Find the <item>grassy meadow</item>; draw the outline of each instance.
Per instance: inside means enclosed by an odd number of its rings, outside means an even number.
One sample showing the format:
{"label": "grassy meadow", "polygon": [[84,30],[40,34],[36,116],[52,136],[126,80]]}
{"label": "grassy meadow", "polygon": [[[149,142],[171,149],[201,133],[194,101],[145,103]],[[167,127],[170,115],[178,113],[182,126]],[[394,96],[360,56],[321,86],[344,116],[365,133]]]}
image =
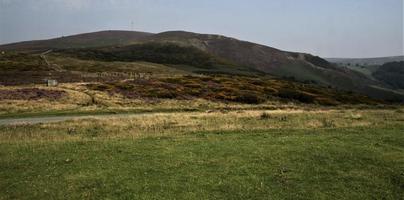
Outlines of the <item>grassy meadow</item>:
{"label": "grassy meadow", "polygon": [[404,110],[399,107],[392,109],[322,109],[285,109],[228,110],[159,113],[121,118],[113,117],[107,119],[94,117],[86,120],[71,120],[66,122],[37,124],[35,125],[23,124],[0,126],[0,199],[218,199],[403,199],[404,177]]}

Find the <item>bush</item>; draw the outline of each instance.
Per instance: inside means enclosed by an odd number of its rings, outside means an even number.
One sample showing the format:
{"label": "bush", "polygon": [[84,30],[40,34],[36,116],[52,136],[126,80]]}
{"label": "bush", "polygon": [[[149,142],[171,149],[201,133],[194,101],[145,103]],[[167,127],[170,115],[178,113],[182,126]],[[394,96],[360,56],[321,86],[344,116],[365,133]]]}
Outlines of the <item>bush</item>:
{"label": "bush", "polygon": [[270,119],[271,117],[271,115],[269,113],[265,112],[264,112],[260,115],[260,119],[265,120],[266,119]]}
{"label": "bush", "polygon": [[130,84],[126,83],[121,83],[123,84],[118,84],[115,86],[119,89],[126,90],[133,90],[134,88],[134,86]]}
{"label": "bush", "polygon": [[322,122],[322,126],[325,128],[334,128],[335,126],[335,124],[333,120],[325,119],[324,119],[320,122]]}
{"label": "bush", "polygon": [[177,95],[175,91],[172,91],[164,89],[159,89],[161,90],[154,91],[152,94],[153,97],[167,99],[174,99],[178,96]]}
{"label": "bush", "polygon": [[263,103],[267,100],[266,99],[262,97],[257,94],[253,93],[249,91],[244,91],[246,92],[241,92],[237,97],[236,95],[235,101],[237,102],[249,104],[258,104]]}
{"label": "bush", "polygon": [[315,98],[313,98],[315,97],[295,90],[287,89],[286,90],[282,90],[278,92],[277,96],[283,98],[287,99],[301,101],[299,102],[306,103],[314,103]]}
{"label": "bush", "polygon": [[89,84],[86,86],[90,89],[98,91],[106,91],[112,88],[110,85],[102,84]]}

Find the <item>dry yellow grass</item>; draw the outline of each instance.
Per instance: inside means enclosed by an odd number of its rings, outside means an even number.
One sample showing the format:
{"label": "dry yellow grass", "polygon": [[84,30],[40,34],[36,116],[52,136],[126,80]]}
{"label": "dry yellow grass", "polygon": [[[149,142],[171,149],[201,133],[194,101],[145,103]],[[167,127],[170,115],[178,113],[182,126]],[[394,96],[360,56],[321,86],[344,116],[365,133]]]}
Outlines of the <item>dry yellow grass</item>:
{"label": "dry yellow grass", "polygon": [[29,88],[35,88],[47,90],[57,90],[66,92],[66,96],[62,97],[61,99],[55,100],[40,99],[36,100],[2,100],[0,103],[0,114],[20,113],[29,112],[43,112],[56,111],[77,109],[81,107],[91,100],[89,96],[81,92],[67,89],[60,87],[51,88],[38,85],[34,85],[32,86],[24,86],[2,87],[0,89],[3,90],[11,90]]}
{"label": "dry yellow grass", "polygon": [[[395,110],[320,110],[311,111],[299,110],[262,110],[219,112],[164,113],[102,118],[94,117],[84,120],[83,119],[64,122],[35,125],[25,125],[5,126],[0,132],[0,139],[2,142],[19,141],[60,141],[84,139],[104,138],[134,138],[154,136],[160,137],[170,135],[179,135],[192,133],[202,131],[242,131],[247,132],[257,130],[280,129],[318,129],[360,127],[367,127],[390,126],[404,122],[404,114],[399,113]],[[262,118],[262,113],[267,113],[267,118]]]}

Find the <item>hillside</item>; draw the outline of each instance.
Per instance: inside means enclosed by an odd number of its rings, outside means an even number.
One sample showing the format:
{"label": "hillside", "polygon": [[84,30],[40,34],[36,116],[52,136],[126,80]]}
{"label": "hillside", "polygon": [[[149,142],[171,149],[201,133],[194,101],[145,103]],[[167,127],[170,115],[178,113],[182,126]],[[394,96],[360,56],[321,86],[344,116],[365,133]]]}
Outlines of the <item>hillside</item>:
{"label": "hillside", "polygon": [[30,50],[43,51],[56,48],[58,56],[77,58],[83,60],[96,60],[104,62],[148,62],[162,64],[177,69],[199,73],[256,74],[254,75],[266,74],[286,79],[309,83],[314,83],[325,86],[329,86],[347,91],[352,91],[382,99],[404,99],[404,96],[391,90],[390,86],[380,81],[371,78],[357,71],[339,67],[319,57],[304,53],[288,52],[262,45],[218,35],[202,34],[180,31],[173,31],[154,34],[139,32],[117,31],[104,31],[91,33],[40,41],[25,42],[0,46],[0,50],[7,51],[13,50],[22,51]]}
{"label": "hillside", "polygon": [[332,63],[336,63],[344,65],[358,65],[365,66],[378,65],[382,65],[386,63],[391,62],[404,61],[404,56],[394,56],[390,57],[386,57],[368,58],[324,58],[328,61]]}
{"label": "hillside", "polygon": [[404,61],[400,61],[402,62],[393,62],[387,63],[379,67],[378,70],[373,73],[373,76],[379,80],[384,82],[397,89],[404,89]]}
{"label": "hillside", "polygon": [[77,49],[57,50],[56,52],[68,57],[75,57],[84,60],[94,60],[108,62],[137,62],[141,61],[169,65],[174,68],[177,68],[196,73],[212,73],[245,75],[250,74],[264,74],[261,72],[253,68],[235,64],[233,62],[192,46],[182,46],[172,43],[150,42],[125,46],[115,47]]}
{"label": "hillside", "polygon": [[[298,80],[305,81],[313,81],[321,84],[330,85],[335,85],[334,80],[330,80],[331,75],[328,73],[332,73],[332,76],[343,79],[348,82],[364,78],[359,75],[350,71],[346,71],[339,69],[322,59],[308,54],[288,52],[283,51],[270,47],[249,42],[239,40],[218,35],[209,35],[175,31],[177,32],[167,32],[154,35],[150,37],[143,38],[143,41],[164,42],[171,42],[184,45],[190,45],[208,52],[219,57],[229,60],[240,65],[253,67],[264,72],[281,77],[291,77]],[[348,88],[348,85],[343,87]]]}

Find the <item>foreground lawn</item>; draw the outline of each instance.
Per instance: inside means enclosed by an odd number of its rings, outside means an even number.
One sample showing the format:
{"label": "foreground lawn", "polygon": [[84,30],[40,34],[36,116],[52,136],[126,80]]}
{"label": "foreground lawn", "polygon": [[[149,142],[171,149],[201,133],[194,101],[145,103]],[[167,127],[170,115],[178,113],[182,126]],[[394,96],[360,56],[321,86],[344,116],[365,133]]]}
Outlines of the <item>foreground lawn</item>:
{"label": "foreground lawn", "polygon": [[0,199],[395,199],[404,199],[404,125],[398,125],[373,128],[358,127],[319,129],[297,129],[242,131],[205,131],[188,134],[132,139],[112,138],[91,138],[79,141],[26,141],[0,143]]}

